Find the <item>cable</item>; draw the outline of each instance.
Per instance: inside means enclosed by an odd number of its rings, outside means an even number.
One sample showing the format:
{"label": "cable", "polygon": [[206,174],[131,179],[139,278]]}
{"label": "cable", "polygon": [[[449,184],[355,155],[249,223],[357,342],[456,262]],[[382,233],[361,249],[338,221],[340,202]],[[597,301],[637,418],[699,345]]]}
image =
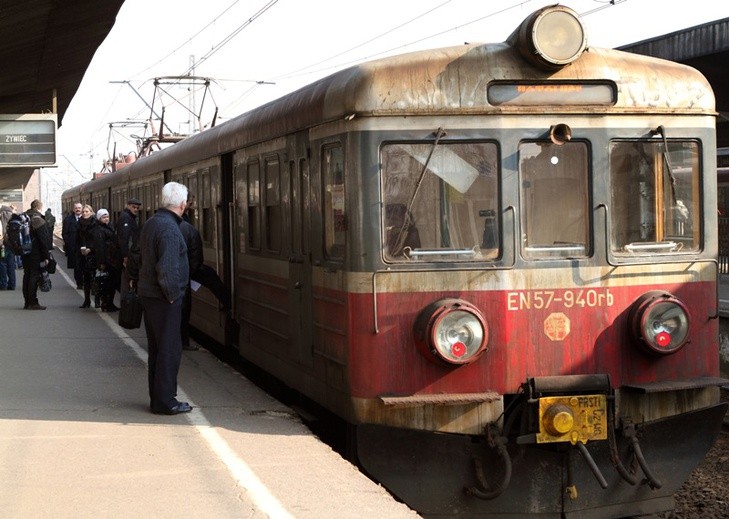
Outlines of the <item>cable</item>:
{"label": "cable", "polygon": [[189,43],[212,25],[221,17],[225,14],[241,0],[236,0],[201,29],[183,43],[151,65],[130,77],[135,78],[159,64],[177,52],[182,48]]}
{"label": "cable", "polygon": [[198,66],[214,55],[216,53],[224,46],[228,43],[244,29],[268,10],[276,4],[280,0],[271,0],[251,17],[242,24],[220,42],[217,44],[196,63],[187,69],[187,71],[180,75],[186,75],[190,73],[196,65]]}

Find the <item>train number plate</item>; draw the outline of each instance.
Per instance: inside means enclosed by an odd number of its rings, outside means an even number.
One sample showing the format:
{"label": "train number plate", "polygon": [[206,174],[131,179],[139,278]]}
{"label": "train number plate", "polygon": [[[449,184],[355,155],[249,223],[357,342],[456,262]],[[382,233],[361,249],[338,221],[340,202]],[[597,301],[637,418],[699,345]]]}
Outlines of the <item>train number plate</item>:
{"label": "train number plate", "polygon": [[579,441],[583,443],[592,440],[607,440],[607,399],[605,395],[576,395],[574,396],[546,397],[539,399],[539,432],[537,436],[537,443],[567,442],[575,444]]}

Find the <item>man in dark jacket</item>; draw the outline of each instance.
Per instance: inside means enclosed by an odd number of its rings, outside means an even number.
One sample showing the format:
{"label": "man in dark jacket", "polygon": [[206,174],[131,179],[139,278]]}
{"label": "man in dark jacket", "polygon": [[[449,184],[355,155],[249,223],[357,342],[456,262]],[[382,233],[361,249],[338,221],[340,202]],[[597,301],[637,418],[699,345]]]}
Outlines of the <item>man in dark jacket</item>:
{"label": "man in dark jacket", "polygon": [[32,251],[22,257],[23,268],[24,272],[23,279],[23,294],[25,302],[24,309],[35,310],[46,310],[45,306],[40,305],[37,297],[38,285],[41,278],[42,266],[46,264],[49,256],[49,251],[53,248],[52,235],[41,213],[42,204],[39,200],[35,200],[31,203],[31,207],[26,213],[30,218],[30,233],[32,240]]}
{"label": "man in dark jacket", "polygon": [[76,202],[73,207],[73,211],[64,218],[62,224],[62,238],[64,242],[64,251],[67,258],[67,268],[74,270],[74,278],[78,289],[83,289],[83,269],[79,266],[78,253],[78,249],[76,246],[76,238],[78,221],[81,217],[82,209],[82,203]]}
{"label": "man in dark jacket", "polygon": [[129,262],[130,248],[135,244],[139,237],[139,227],[137,221],[137,216],[142,204],[139,199],[133,197],[128,199],[126,207],[119,217],[116,226],[116,233],[122,260],[122,265],[120,287],[120,295],[123,301],[129,288],[129,275],[127,266]]}
{"label": "man in dark jacket", "polygon": [[[184,185],[170,181],[163,187],[160,201],[162,207],[145,224],[139,237],[140,261],[138,272],[137,290],[144,310],[144,320],[148,343],[148,378],[151,411],[156,414],[176,414],[188,412],[193,408],[187,403],[176,400],[178,373],[182,354],[181,325],[183,299],[189,282],[189,266],[186,243],[179,227],[186,206],[187,189]],[[129,276],[136,277],[133,264]]]}

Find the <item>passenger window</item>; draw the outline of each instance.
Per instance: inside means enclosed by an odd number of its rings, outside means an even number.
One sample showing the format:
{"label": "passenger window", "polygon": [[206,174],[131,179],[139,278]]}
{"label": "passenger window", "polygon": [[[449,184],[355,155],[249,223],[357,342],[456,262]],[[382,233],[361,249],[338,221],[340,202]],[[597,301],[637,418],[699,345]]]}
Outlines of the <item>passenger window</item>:
{"label": "passenger window", "polygon": [[252,249],[259,250],[261,245],[260,234],[260,215],[259,211],[260,201],[260,179],[259,164],[257,161],[248,164],[247,169],[247,196],[248,242],[248,246]]}
{"label": "passenger window", "polygon": [[201,196],[198,200],[198,204],[200,205],[202,220],[202,230],[201,234],[204,243],[209,246],[213,245],[214,236],[213,215],[213,211],[211,207],[211,194],[210,175],[208,169],[202,171],[202,189]]}
{"label": "passenger window", "polygon": [[330,259],[343,259],[345,250],[347,226],[346,201],[344,178],[343,152],[341,146],[332,146],[323,149],[322,158],[322,163],[324,182],[324,202],[325,248],[326,256]]}
{"label": "passenger window", "polygon": [[615,254],[632,255],[647,255],[673,253],[681,251],[696,251],[700,248],[699,151],[698,143],[690,141],[618,141],[610,143],[610,167],[612,187],[611,234],[611,249]]}
{"label": "passenger window", "polygon": [[282,238],[282,231],[283,227],[282,222],[283,213],[281,209],[280,178],[280,164],[277,158],[268,158],[265,162],[265,182],[266,196],[265,200],[266,208],[265,207],[266,217],[265,223],[266,229],[266,242],[268,250],[278,252],[281,250]]}
{"label": "passenger window", "polygon": [[590,235],[588,147],[586,143],[573,141],[561,145],[541,141],[521,143],[519,149],[520,198],[523,254],[526,259],[539,259],[585,257],[591,252]]}
{"label": "passenger window", "polygon": [[414,144],[389,144],[382,147],[383,196],[382,223],[383,250],[386,261],[461,262],[494,260],[499,257],[498,180],[498,150],[494,143],[418,143]]}

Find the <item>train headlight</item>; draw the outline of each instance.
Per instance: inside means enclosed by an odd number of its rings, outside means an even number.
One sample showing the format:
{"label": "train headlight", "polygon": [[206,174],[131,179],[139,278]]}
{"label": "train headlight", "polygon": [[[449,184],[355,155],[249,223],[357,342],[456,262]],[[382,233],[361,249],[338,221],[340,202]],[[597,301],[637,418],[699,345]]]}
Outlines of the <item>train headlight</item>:
{"label": "train headlight", "polygon": [[415,325],[415,335],[416,341],[421,350],[429,359],[454,365],[466,364],[474,361],[487,349],[488,337],[488,328],[484,319],[478,309],[466,301],[454,299],[445,299],[436,302],[425,308],[419,315]]}
{"label": "train headlight", "polygon": [[544,69],[551,70],[560,68],[578,59],[586,47],[586,33],[577,13],[571,9],[564,6],[554,5],[536,11],[525,20],[508,40],[511,44],[516,46],[522,55],[532,63]]}
{"label": "train headlight", "polygon": [[684,304],[672,295],[664,292],[649,292],[641,297],[633,306],[630,319],[633,336],[637,343],[650,353],[664,355],[674,353],[683,347],[688,341],[690,323],[688,310]]}

